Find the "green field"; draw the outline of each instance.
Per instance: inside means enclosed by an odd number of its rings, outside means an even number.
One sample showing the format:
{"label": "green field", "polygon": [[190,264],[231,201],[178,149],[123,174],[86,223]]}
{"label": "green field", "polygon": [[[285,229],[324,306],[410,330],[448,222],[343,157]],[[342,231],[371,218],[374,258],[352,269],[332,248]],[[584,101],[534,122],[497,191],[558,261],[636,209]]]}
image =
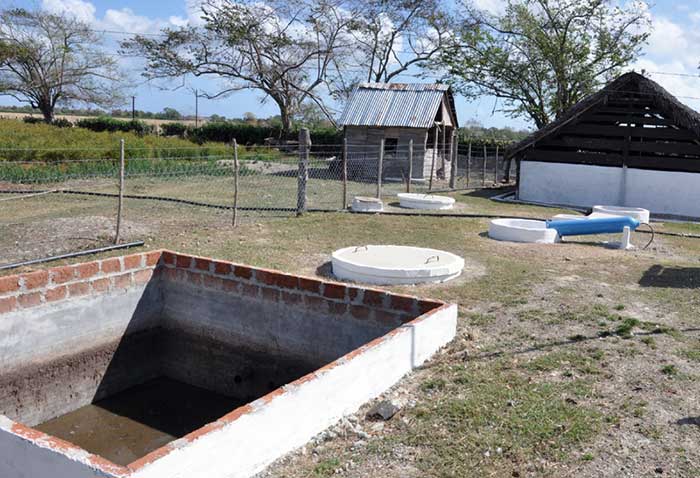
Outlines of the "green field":
{"label": "green field", "polygon": [[[425,365],[407,377],[386,395],[400,398],[405,406],[394,419],[379,424],[365,417],[366,407],[354,415],[358,425],[369,436],[363,437],[338,425],[332,438],[320,440],[274,465],[266,476],[294,478],[325,476],[439,477],[530,476],[544,477],[657,476],[697,477],[700,460],[697,399],[700,394],[698,301],[700,240],[660,235],[647,251],[624,252],[603,247],[599,236],[553,245],[500,243],[486,238],[487,219],[439,217],[370,216],[342,213],[308,214],[300,218],[245,216],[237,229],[230,228],[231,211],[144,200],[126,200],[125,240],[144,239],[148,248],[160,247],[309,275],[328,276],[330,253],[337,248],[370,243],[402,244],[440,248],[464,256],[467,265],[461,278],[441,285],[391,288],[397,291],[459,304],[458,334],[454,341]],[[54,244],[74,247],[84,238],[108,242],[113,229],[115,199],[57,194],[4,203],[0,208],[0,251]],[[493,203],[478,191],[454,193],[463,211],[546,217],[554,213],[551,209]],[[200,179],[184,196],[225,201],[231,184]],[[172,195],[175,183],[145,183],[133,186]],[[685,224],[655,224],[658,230],[683,229]],[[649,235],[635,234],[634,241],[643,245]],[[332,199],[338,189],[322,189]]]}

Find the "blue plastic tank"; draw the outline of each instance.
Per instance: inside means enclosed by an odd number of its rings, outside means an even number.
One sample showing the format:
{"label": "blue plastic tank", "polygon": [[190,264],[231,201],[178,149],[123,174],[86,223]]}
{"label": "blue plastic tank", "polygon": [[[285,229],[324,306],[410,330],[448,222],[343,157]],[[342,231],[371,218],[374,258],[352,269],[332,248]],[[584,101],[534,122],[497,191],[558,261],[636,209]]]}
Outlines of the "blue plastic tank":
{"label": "blue plastic tank", "polygon": [[610,217],[585,219],[559,220],[550,220],[546,223],[547,228],[555,229],[561,237],[565,236],[616,233],[622,233],[625,226],[634,231],[640,224],[639,220],[625,216]]}

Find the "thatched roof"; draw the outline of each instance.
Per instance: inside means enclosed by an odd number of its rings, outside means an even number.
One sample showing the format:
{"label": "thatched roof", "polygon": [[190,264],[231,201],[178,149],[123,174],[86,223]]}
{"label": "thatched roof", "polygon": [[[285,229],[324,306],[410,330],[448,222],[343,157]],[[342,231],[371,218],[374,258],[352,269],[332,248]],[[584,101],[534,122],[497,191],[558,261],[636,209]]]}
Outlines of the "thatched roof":
{"label": "thatched roof", "polygon": [[597,92],[585,98],[571,108],[560,117],[509,148],[506,152],[506,157],[511,157],[534,145],[538,141],[557,132],[560,128],[570,123],[592,108],[605,102],[609,97],[617,92],[627,94],[631,92],[648,95],[653,99],[653,103],[664,116],[672,121],[676,125],[690,131],[700,139],[700,113],[682,103],[659,84],[644,76],[635,72],[630,72],[622,75]]}

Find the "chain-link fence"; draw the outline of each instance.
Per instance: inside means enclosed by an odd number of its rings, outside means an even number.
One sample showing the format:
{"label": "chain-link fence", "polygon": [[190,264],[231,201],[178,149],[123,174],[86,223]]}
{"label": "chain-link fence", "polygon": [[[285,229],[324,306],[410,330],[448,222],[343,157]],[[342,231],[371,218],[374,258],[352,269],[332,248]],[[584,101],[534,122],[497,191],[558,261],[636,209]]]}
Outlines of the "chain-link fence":
{"label": "chain-link fence", "polygon": [[[133,148],[128,144],[100,149],[29,149],[0,151],[0,265],[113,244],[119,226],[121,243],[167,233],[178,236],[183,230],[220,225],[234,221],[243,222],[274,216],[290,216],[309,211],[335,211],[347,208],[355,196],[381,197],[388,204],[394,203],[396,194],[407,191],[419,193],[457,189],[489,187],[509,179],[505,172],[510,166],[503,161],[502,148],[472,144],[444,145],[434,149],[422,145],[362,144],[313,145],[301,137],[299,143],[271,146],[238,146],[232,145],[183,148]],[[120,225],[118,219],[120,207],[122,211]]]}

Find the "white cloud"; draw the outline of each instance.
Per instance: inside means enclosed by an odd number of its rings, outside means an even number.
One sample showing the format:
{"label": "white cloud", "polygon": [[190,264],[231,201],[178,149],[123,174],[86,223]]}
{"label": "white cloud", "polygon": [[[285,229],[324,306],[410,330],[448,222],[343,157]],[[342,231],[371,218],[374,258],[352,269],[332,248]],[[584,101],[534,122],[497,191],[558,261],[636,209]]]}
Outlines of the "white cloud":
{"label": "white cloud", "polygon": [[507,3],[506,0],[472,0],[473,5],[480,10],[493,14],[498,14],[503,12]]}
{"label": "white cloud", "polygon": [[43,9],[50,12],[62,14],[64,13],[71,14],[80,20],[89,23],[94,23],[96,8],[92,3],[81,0],[43,0],[42,5]]}
{"label": "white cloud", "polygon": [[652,18],[652,24],[653,30],[649,38],[649,44],[647,50],[650,54],[662,56],[678,54],[678,52],[687,50],[689,45],[687,37],[687,33],[682,26],[666,18],[659,17],[657,18]]}
{"label": "white cloud", "polygon": [[182,26],[187,24],[188,20],[173,15],[167,19],[151,18],[137,14],[129,8],[113,9],[107,9],[102,18],[97,17],[96,8],[91,2],[83,0],[42,0],[42,8],[49,12],[70,14],[100,30],[111,30],[144,33],[154,32],[167,26]]}

